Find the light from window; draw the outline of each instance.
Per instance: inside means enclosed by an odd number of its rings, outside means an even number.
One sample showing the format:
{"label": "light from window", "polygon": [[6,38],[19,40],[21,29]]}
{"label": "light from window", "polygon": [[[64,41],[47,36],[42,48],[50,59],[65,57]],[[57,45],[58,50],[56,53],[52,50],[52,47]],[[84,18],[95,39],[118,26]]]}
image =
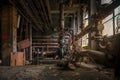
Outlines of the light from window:
{"label": "light from window", "polygon": [[103,35],[107,35],[108,36],[113,35],[113,14],[111,14],[104,19],[103,20],[102,22],[104,26]]}

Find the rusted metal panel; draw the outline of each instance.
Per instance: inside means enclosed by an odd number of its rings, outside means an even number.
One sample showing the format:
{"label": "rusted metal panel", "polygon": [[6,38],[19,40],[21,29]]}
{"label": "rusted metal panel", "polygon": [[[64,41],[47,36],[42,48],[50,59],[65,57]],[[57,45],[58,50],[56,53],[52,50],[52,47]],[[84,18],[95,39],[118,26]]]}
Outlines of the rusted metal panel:
{"label": "rusted metal panel", "polygon": [[18,45],[18,49],[24,49],[30,46],[30,42],[29,39],[25,39],[25,40],[18,42],[17,47]]}

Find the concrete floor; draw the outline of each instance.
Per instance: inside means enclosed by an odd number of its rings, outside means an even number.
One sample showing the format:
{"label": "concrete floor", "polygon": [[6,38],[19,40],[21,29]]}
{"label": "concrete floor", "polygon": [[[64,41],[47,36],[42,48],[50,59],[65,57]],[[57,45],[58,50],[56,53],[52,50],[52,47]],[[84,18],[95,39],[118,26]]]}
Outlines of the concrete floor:
{"label": "concrete floor", "polygon": [[113,80],[113,70],[109,69],[105,69],[101,71],[99,71],[95,69],[82,68],[78,68],[75,70],[74,71],[70,70],[62,70],[58,67],[57,66],[52,64],[48,65],[44,64],[45,65],[33,65],[21,67],[12,67],[0,66],[0,80]]}

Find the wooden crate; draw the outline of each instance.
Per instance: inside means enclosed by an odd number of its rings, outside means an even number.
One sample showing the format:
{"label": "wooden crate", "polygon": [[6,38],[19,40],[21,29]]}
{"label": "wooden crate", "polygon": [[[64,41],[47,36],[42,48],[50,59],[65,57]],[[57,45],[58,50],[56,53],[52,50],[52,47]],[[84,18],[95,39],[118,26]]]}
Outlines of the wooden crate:
{"label": "wooden crate", "polygon": [[11,53],[11,61],[10,66],[24,66],[25,64],[25,53],[21,52],[14,52],[16,53]]}

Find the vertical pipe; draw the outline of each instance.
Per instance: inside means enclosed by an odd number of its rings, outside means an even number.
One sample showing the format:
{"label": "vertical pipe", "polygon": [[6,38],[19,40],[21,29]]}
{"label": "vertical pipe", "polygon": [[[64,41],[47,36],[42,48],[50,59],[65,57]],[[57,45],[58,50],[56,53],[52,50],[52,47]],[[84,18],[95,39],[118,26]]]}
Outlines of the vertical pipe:
{"label": "vertical pipe", "polygon": [[113,10],[113,35],[115,35],[115,12]]}
{"label": "vertical pipe", "polygon": [[32,62],[32,26],[30,21],[30,59]]}
{"label": "vertical pipe", "polygon": [[60,50],[60,54],[61,60],[63,58],[64,54],[64,49],[63,51],[64,47],[64,4],[62,3],[60,3],[60,31],[61,29],[59,36],[59,44]]}
{"label": "vertical pipe", "polygon": [[64,4],[62,2],[60,5],[60,26],[63,31],[64,29]]}
{"label": "vertical pipe", "polygon": [[75,41],[76,29],[76,23],[75,18],[75,14],[74,12],[73,19],[73,27],[72,40],[73,45]]}
{"label": "vertical pipe", "polygon": [[80,10],[80,28],[82,32],[83,30],[84,27],[83,26],[83,8],[82,10],[83,7],[81,5]]}
{"label": "vertical pipe", "polygon": [[80,11],[78,9],[77,18],[77,33],[79,33],[79,29],[80,23]]}
{"label": "vertical pipe", "polygon": [[[88,21],[89,19],[88,24],[89,26],[91,23],[91,0],[89,0],[88,5]],[[91,31],[88,35],[89,39],[88,37],[88,47],[91,48]]]}
{"label": "vertical pipe", "polygon": [[22,16],[18,15],[17,26],[17,28],[19,28],[20,24],[21,17]]}
{"label": "vertical pipe", "polygon": [[[91,26],[93,26],[94,23],[96,28],[98,21],[95,20],[97,19],[91,18],[90,17],[92,17],[94,15],[95,16],[96,15],[97,17],[96,11],[97,13],[96,7],[96,3],[95,2],[97,1],[93,0],[89,0],[89,24]],[[89,48],[92,49],[96,49],[96,41],[95,40],[91,40],[91,37],[94,36],[95,36],[96,32],[94,32],[90,31],[89,36]]]}
{"label": "vertical pipe", "polygon": [[[1,8],[0,10],[0,45],[2,45],[2,36],[1,23]],[[1,51],[2,53],[1,49],[2,51],[1,47],[3,46],[0,46],[0,61],[2,58]]]}
{"label": "vertical pipe", "polygon": [[73,16],[73,32],[74,36],[76,33],[76,29],[75,18],[75,13]]}

